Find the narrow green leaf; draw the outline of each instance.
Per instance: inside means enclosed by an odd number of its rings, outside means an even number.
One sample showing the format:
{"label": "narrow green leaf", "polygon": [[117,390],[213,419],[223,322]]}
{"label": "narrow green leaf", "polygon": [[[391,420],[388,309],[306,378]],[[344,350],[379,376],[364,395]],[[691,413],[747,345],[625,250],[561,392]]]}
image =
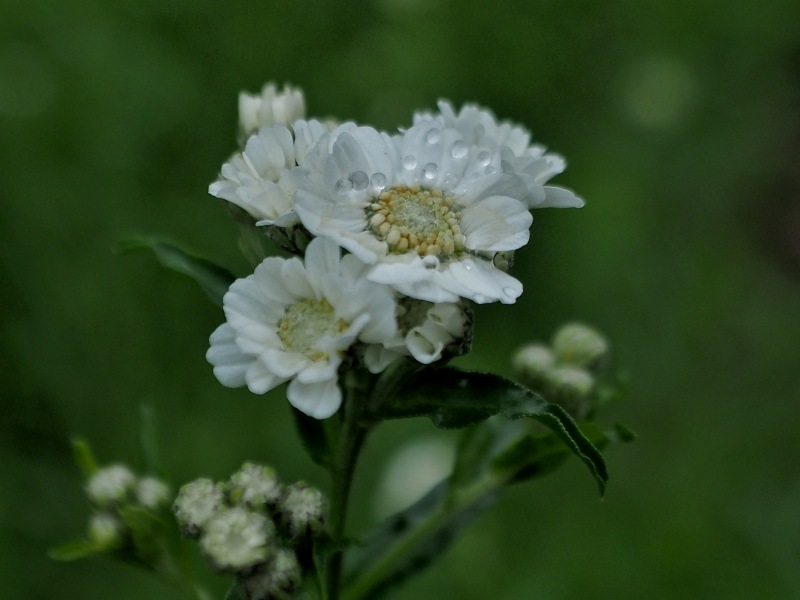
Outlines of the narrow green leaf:
{"label": "narrow green leaf", "polygon": [[436,426],[443,428],[465,427],[484,420],[495,414],[501,414],[510,419],[517,419],[525,417],[536,419],[556,434],[567,447],[585,463],[596,480],[602,496],[608,476],[602,455],[584,435],[571,417],[561,407],[547,402],[536,393],[514,382],[494,374],[461,371],[451,367],[426,369],[406,379],[390,398],[386,399],[372,416],[376,420],[423,416],[428,416]]}
{"label": "narrow green leaf", "polygon": [[246,598],[240,594],[239,588],[239,584],[234,584],[228,591],[225,596],[224,600],[246,600]]}
{"label": "narrow green leaf", "polygon": [[53,548],[48,551],[48,557],[54,560],[65,562],[69,562],[93,556],[100,552],[97,545],[87,540],[78,539],[61,544]]}
{"label": "narrow green leaf", "polygon": [[172,270],[185,275],[195,280],[212,301],[221,306],[223,297],[235,277],[230,271],[206,259],[195,256],[175,245],[152,237],[141,236],[127,238],[118,242],[117,249],[122,252],[145,250],[152,251],[162,265]]}
{"label": "narrow green leaf", "polygon": [[155,412],[152,406],[142,404],[140,407],[140,423],[139,438],[140,450],[146,473],[154,475],[162,476],[163,474],[158,455],[157,426]]}
{"label": "narrow green leaf", "polygon": [[85,479],[89,480],[99,469],[88,442],[81,438],[73,438],[72,443],[74,460],[81,471]]}
{"label": "narrow green leaf", "polygon": [[448,493],[448,481],[443,481],[432,489],[420,500],[408,508],[395,514],[377,527],[362,546],[353,548],[348,554],[346,565],[344,599],[380,598],[391,589],[425,568],[444,553],[460,533],[497,500],[497,493],[483,494],[455,510],[449,510],[446,505],[446,497]]}
{"label": "narrow green leaf", "polygon": [[323,466],[328,466],[330,457],[327,432],[324,421],[309,416],[293,407],[292,412],[297,430],[304,447],[314,462]]}

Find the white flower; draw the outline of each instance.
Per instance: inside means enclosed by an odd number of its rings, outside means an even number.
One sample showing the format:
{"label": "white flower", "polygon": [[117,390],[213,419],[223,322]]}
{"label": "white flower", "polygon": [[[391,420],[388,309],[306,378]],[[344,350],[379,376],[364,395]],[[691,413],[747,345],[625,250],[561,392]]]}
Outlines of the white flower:
{"label": "white flower", "polygon": [[247,600],[265,600],[294,597],[294,591],[300,583],[302,578],[302,570],[294,551],[284,548],[278,548],[271,559],[240,580],[239,590]]}
{"label": "white flower", "polygon": [[291,535],[297,537],[308,531],[318,532],[324,524],[328,505],[327,500],[321,491],[303,482],[299,482],[288,486],[286,494],[281,505],[282,512]]}
{"label": "white flower", "polygon": [[381,343],[396,334],[395,303],[390,289],[366,280],[363,273],[367,267],[350,254],[340,259],[340,249],[331,240],[315,239],[308,246],[304,263],[298,258],[267,258],[251,275],[232,284],[223,301],[227,322],[219,327],[210,338],[211,346],[206,355],[221,383],[229,387],[247,386],[251,392],[262,394],[289,380],[287,396],[291,404],[306,414],[319,419],[330,417],[338,408],[343,397],[337,380],[337,371],[347,349],[358,340],[367,343]]}
{"label": "white flower", "polygon": [[182,530],[187,537],[195,537],[203,530],[212,517],[225,507],[225,497],[222,485],[206,478],[200,478],[182,486],[172,508],[176,518]]}
{"label": "white flower", "polygon": [[136,489],[136,498],[141,505],[151,510],[156,510],[167,504],[170,499],[170,489],[168,485],[159,479],[152,477],[143,477],[137,482]]}
{"label": "white flower", "polygon": [[241,507],[226,508],[211,518],[200,541],[201,549],[211,563],[219,570],[225,572],[235,572],[245,570],[267,560],[272,552],[271,544],[275,536],[275,528],[273,522],[265,515],[253,512]]}
{"label": "white flower", "polygon": [[136,476],[124,465],[112,465],[97,471],[89,480],[86,487],[87,496],[97,505],[103,507],[125,500],[136,484]]}
{"label": "white flower", "polygon": [[365,361],[369,369],[380,372],[400,356],[412,356],[421,364],[430,364],[442,358],[443,351],[453,343],[463,340],[467,336],[468,318],[461,303],[440,303],[436,304],[410,298],[401,298],[398,303],[398,332],[394,337],[381,345],[373,344],[367,347]]}
{"label": "white flower", "polygon": [[239,126],[242,133],[247,136],[262,127],[275,124],[289,126],[297,120],[305,118],[305,103],[302,91],[298,89],[294,89],[287,85],[280,93],[274,83],[266,83],[262,89],[260,95],[252,95],[242,91],[239,96]]}
{"label": "white flower", "polygon": [[492,265],[492,257],[496,252],[516,250],[527,243],[532,218],[523,200],[530,192],[521,176],[504,172],[500,152],[489,147],[470,146],[458,130],[443,127],[439,120],[422,120],[395,139],[366,126],[332,133],[329,138],[322,137],[318,146],[327,152],[324,164],[298,183],[294,209],[310,233],[329,238],[371,266],[367,278],[393,286],[401,294],[432,302],[456,302],[462,297],[481,303],[494,302],[513,303],[522,291],[521,283]]}
{"label": "white flower", "polygon": [[500,151],[506,168],[522,176],[526,182],[529,192],[525,200],[530,208],[561,207],[582,207],[584,202],[569,190],[559,187],[543,185],[552,177],[564,171],[567,162],[560,155],[546,152],[545,146],[531,143],[531,133],[522,126],[507,121],[499,122],[491,111],[474,104],[465,104],[457,114],[451,104],[443,99],[438,102],[439,113],[418,113],[414,115],[414,123],[436,118],[445,126],[458,130],[464,137],[465,142],[472,146],[490,146]]}
{"label": "white flower", "polygon": [[282,125],[272,125],[261,129],[247,140],[244,151],[235,155],[222,166],[219,180],[210,185],[209,194],[228,201],[243,209],[258,220],[285,225],[292,225],[296,220],[292,211],[295,186],[290,170],[296,167],[294,140],[291,131]]}
{"label": "white flower", "polygon": [[231,476],[228,486],[229,494],[232,504],[239,504],[254,508],[259,508],[276,503],[282,495],[283,489],[275,470],[270,467],[245,462],[238,471]]}

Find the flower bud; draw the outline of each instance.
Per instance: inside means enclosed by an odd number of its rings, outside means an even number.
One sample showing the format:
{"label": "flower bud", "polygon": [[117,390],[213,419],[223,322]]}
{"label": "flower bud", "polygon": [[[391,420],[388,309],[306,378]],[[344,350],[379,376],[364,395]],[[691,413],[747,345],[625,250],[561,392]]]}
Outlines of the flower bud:
{"label": "flower bud", "polygon": [[126,532],[126,528],[123,522],[115,515],[107,512],[98,512],[91,516],[88,529],[89,538],[98,546],[104,550],[109,550],[117,548],[123,544]]}
{"label": "flower bud", "polygon": [[264,514],[254,512],[242,507],[225,508],[213,516],[207,523],[200,544],[203,553],[214,568],[220,572],[232,574],[246,572],[253,567],[266,561],[273,552],[272,545],[275,535],[274,523]]}
{"label": "flower bud", "polygon": [[103,508],[123,502],[133,490],[136,482],[134,474],[124,465],[112,465],[99,470],[88,481],[86,488],[87,495],[97,506]]}
{"label": "flower bud", "polygon": [[298,537],[308,532],[316,533],[321,530],[325,522],[325,513],[327,509],[327,501],[323,494],[317,489],[304,482],[298,482],[287,487],[285,496],[280,507],[282,511],[285,523],[292,537]]}
{"label": "flower bud", "polygon": [[239,593],[249,600],[265,600],[291,598],[301,581],[301,570],[300,565],[294,552],[286,548],[282,548],[277,550],[271,559],[252,573],[242,578],[239,583]]}
{"label": "flower bud", "polygon": [[172,508],[177,521],[186,537],[198,537],[209,521],[219,512],[225,508],[225,497],[222,485],[205,478],[201,478],[182,486]]}
{"label": "flower bud", "polygon": [[588,370],[579,367],[563,365],[553,368],[545,374],[544,387],[544,392],[548,399],[560,404],[576,418],[581,419],[587,416],[590,408],[589,398],[594,388],[594,378]]}
{"label": "flower bud", "polygon": [[137,501],[144,507],[155,512],[168,504],[170,499],[171,491],[168,485],[159,479],[152,477],[143,477],[137,482],[135,492]]}
{"label": "flower bud", "polygon": [[541,383],[546,373],[554,367],[555,359],[553,352],[546,345],[538,343],[530,343],[517,350],[512,359],[512,367],[515,374],[525,383],[533,387],[538,387]]}
{"label": "flower bud", "polygon": [[555,334],[553,340],[553,349],[558,360],[562,362],[592,370],[599,368],[608,356],[609,350],[609,345],[605,337],[589,326],[579,323],[572,323],[562,326]]}
{"label": "flower bud", "polygon": [[286,86],[280,93],[274,83],[264,85],[259,95],[252,95],[242,91],[239,96],[239,124],[241,135],[245,138],[262,127],[275,124],[289,126],[297,120],[305,118],[305,103],[302,91]]}
{"label": "flower bud", "polygon": [[255,509],[263,509],[275,506],[283,494],[283,487],[274,469],[270,467],[245,462],[237,472],[232,475],[227,487],[230,501],[232,505],[242,505]]}

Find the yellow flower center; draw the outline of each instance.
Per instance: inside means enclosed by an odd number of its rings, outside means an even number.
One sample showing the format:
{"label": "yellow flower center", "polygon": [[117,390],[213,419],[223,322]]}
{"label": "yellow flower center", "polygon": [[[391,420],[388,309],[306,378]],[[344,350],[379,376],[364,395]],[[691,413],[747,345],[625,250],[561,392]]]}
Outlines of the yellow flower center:
{"label": "yellow flower center", "polygon": [[380,239],[387,243],[390,253],[399,254],[414,252],[421,256],[447,257],[463,252],[465,240],[460,228],[460,210],[451,197],[444,195],[438,190],[424,190],[417,186],[409,187],[398,185],[381,193],[367,209],[367,220],[369,228]]}
{"label": "yellow flower center", "polygon": [[334,309],[327,300],[304,299],[289,306],[278,324],[278,335],[286,350],[301,353],[315,361],[320,361],[328,358],[328,353],[313,346],[323,337],[333,337],[345,331],[349,324],[342,319],[336,319]]}

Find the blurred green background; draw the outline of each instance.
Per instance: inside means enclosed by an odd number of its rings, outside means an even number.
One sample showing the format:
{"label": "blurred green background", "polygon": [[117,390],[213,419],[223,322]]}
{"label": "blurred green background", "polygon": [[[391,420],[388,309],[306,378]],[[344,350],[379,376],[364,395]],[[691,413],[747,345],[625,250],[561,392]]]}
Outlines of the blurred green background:
{"label": "blurred green background", "polygon": [[[557,181],[587,198],[585,209],[536,212],[530,244],[518,255],[516,273],[527,289],[517,305],[478,308],[475,350],[462,365],[509,374],[508,357],[517,344],[548,336],[559,323],[576,317],[597,325],[614,343],[616,364],[632,373],[632,395],[604,416],[630,425],[641,439],[606,453],[612,478],[604,501],[576,459],[552,477],[512,489],[436,566],[401,590],[396,597],[477,599],[800,598],[800,410],[800,4],[790,0],[661,2],[414,0],[260,2],[191,0],[5,1],[0,22],[0,307],[0,596],[5,599],[175,599],[172,591],[132,569],[98,560],[64,565],[46,559],[46,548],[82,534],[89,513],[67,443],[73,433],[88,437],[101,461],[139,463],[136,441],[139,404],[150,403],[159,418],[163,458],[176,483],[204,475],[224,479],[246,459],[273,463],[285,477],[325,485],[325,474],[306,458],[293,432],[288,406],[279,391],[264,398],[219,386],[204,358],[208,336],[223,317],[191,281],[162,270],[150,255],[115,255],[113,242],[128,233],[162,234],[245,275],[249,269],[236,250],[236,229],[206,188],[235,146],[237,94],[271,80],[303,87],[311,115],[355,119],[388,129],[408,123],[413,109],[433,108],[437,98],[478,102],[532,129],[536,138],[567,157],[570,167]],[[383,466],[409,439],[454,439],[421,420],[386,425],[371,439],[356,483],[353,528],[360,531],[373,519]],[[226,582],[209,575],[208,584],[221,594]]]}

